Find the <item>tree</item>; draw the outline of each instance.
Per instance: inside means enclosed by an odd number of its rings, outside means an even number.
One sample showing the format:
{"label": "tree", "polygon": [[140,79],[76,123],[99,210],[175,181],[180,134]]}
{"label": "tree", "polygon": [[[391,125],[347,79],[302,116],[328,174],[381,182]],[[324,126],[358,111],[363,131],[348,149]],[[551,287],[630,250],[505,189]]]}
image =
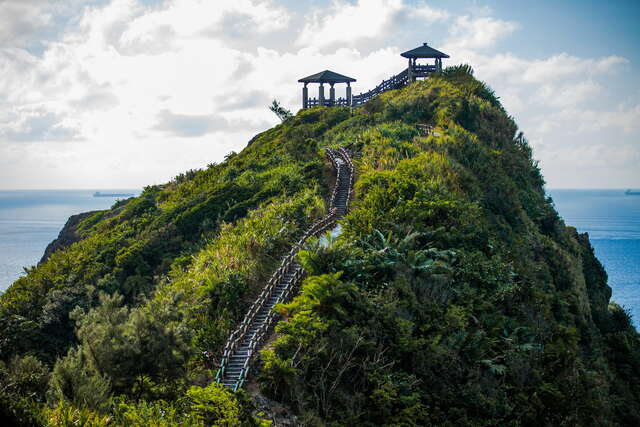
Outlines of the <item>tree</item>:
{"label": "tree", "polygon": [[138,399],[151,383],[166,383],[170,388],[175,386],[175,381],[183,375],[189,350],[190,334],[182,323],[182,315],[177,309],[178,301],[172,300],[163,305],[150,303],[134,309],[123,306],[123,297],[117,294],[111,295],[100,293],[100,305],[86,312],[78,308],[71,314],[77,324],[76,332],[80,345],[69,352],[66,357],[56,363],[50,385],[55,395],[71,401],[78,406],[97,409],[95,403],[85,398],[93,392],[104,397],[111,392],[135,395]]}
{"label": "tree", "polygon": [[292,117],[293,117],[293,115],[290,110],[286,109],[280,105],[279,101],[278,101],[274,99],[269,109],[277,115],[279,119],[283,122]]}
{"label": "tree", "polygon": [[59,402],[70,401],[75,407],[84,408],[88,408],[94,410],[106,410],[111,392],[111,385],[109,379],[104,375],[102,375],[90,367],[86,356],[81,347],[77,347],[71,349],[64,358],[58,360],[55,365],[49,385],[52,396]]}

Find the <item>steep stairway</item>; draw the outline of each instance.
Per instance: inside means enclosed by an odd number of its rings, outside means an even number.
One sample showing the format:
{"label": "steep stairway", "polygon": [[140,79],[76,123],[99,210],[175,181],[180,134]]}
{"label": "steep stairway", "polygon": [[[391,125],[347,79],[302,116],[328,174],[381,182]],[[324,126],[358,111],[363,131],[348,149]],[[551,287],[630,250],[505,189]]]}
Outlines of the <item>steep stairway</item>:
{"label": "steep stairway", "polygon": [[336,171],[336,180],[330,200],[330,210],[326,216],[311,226],[283,259],[279,267],[273,274],[260,295],[250,308],[241,324],[230,336],[226,343],[216,376],[216,382],[236,390],[242,387],[248,375],[252,361],[268,336],[271,327],[277,320],[277,315],[272,308],[279,303],[288,301],[293,295],[304,276],[304,272],[301,266],[295,262],[295,257],[298,251],[309,237],[316,236],[326,231],[334,228],[337,220],[347,213],[352,194],[354,175],[354,168],[351,158],[346,150],[341,148],[336,150],[327,149],[327,157]]}

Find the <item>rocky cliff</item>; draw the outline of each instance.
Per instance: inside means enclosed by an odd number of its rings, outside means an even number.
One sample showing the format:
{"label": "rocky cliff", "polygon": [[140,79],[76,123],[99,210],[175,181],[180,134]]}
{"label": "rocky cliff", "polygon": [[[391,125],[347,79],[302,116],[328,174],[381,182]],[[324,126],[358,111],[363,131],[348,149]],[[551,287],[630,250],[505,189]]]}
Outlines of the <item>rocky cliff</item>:
{"label": "rocky cliff", "polygon": [[50,256],[55,252],[63,249],[81,240],[82,236],[78,231],[78,227],[81,221],[98,212],[96,211],[91,211],[70,216],[69,218],[60,232],[57,238],[48,244],[42,257],[38,264],[41,264],[47,261]]}

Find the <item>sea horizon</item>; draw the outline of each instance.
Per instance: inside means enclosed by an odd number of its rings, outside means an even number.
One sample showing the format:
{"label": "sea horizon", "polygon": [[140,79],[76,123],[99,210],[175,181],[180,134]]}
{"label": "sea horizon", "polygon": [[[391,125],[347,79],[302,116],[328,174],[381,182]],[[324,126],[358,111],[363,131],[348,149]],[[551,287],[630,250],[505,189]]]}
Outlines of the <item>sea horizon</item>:
{"label": "sea horizon", "polygon": [[44,254],[47,245],[57,237],[70,216],[84,212],[109,209],[119,197],[93,197],[93,193],[97,191],[123,192],[139,194],[142,189],[122,188],[89,188],[91,189],[21,190],[0,190],[0,293],[2,293],[24,273],[24,269],[36,265]]}
{"label": "sea horizon", "polygon": [[[640,197],[625,195],[626,188],[607,189],[567,188],[550,188],[545,191],[553,200],[555,206],[566,225],[575,227],[580,233],[588,233],[596,255],[606,269],[613,292],[612,300],[630,310],[636,326],[640,325]],[[24,269],[36,265],[42,256],[48,244],[56,238],[69,217],[87,211],[109,209],[118,197],[93,197],[93,192],[125,192],[139,195],[142,190],[129,188],[89,188],[85,189],[26,189],[0,190],[0,294],[24,273]]]}

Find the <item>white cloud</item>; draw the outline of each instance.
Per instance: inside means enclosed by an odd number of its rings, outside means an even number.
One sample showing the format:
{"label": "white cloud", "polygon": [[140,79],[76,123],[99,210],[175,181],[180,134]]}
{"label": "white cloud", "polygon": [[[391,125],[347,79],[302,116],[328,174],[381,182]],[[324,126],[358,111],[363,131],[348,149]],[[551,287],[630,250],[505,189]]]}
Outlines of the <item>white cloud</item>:
{"label": "white cloud", "polygon": [[[559,172],[561,155],[587,160],[597,157],[595,134],[615,137],[615,159],[630,158],[637,148],[629,141],[639,133],[640,105],[602,101],[610,92],[608,78],[624,69],[627,60],[618,56],[583,58],[566,53],[535,59],[497,50],[498,43],[520,28],[518,23],[496,19],[490,9],[458,16],[446,11],[406,0],[335,0],[327,5],[309,3],[310,14],[304,15],[302,6],[285,8],[276,0],[179,0],[160,2],[151,7],[138,0],[41,0],[34,2],[5,0],[0,10],[13,11],[0,17],[0,53],[0,184],[6,188],[21,186],[34,188],[75,186],[96,187],[130,187],[162,182],[184,170],[220,160],[229,150],[239,151],[253,135],[278,121],[266,107],[273,98],[295,111],[300,105],[300,77],[328,68],[355,77],[354,92],[366,91],[406,66],[398,54],[423,42],[426,24],[430,35],[448,34],[447,41],[425,40],[453,57],[448,64],[466,62],[474,66],[477,76],[491,85],[534,143],[550,181],[570,179]],[[39,170],[25,179],[24,170]],[[16,9],[24,10],[24,19],[16,15]],[[630,168],[626,162],[618,168]],[[31,46],[41,44],[40,51]]]}
{"label": "white cloud", "polygon": [[619,71],[622,65],[628,64],[628,59],[614,55],[598,58],[582,58],[563,53],[542,59],[526,59],[510,53],[483,54],[473,50],[462,50],[456,58],[463,62],[471,63],[478,72],[487,80],[506,82],[511,84],[532,85],[546,84],[576,78],[580,79],[611,75]]}
{"label": "white cloud", "polygon": [[629,106],[619,105],[616,109],[609,111],[600,111],[591,109],[585,110],[568,110],[563,114],[568,123],[576,123],[576,130],[586,133],[609,129],[617,129],[629,134],[640,131],[640,104],[633,106]]}
{"label": "white cloud", "polygon": [[14,142],[37,141],[71,141],[80,138],[80,134],[77,124],[74,125],[72,120],[65,117],[64,114],[59,114],[40,108],[33,109],[19,109],[15,111],[3,111],[0,117],[0,140],[5,140]]}
{"label": "white cloud", "polygon": [[[587,138],[600,132],[605,132],[610,138],[621,139],[621,135],[627,135],[632,136],[636,132],[640,131],[640,103],[632,106],[620,105],[610,110],[604,109],[592,109],[588,103],[582,108],[576,105],[571,105],[563,103],[551,103],[551,107],[558,105],[564,107],[560,109],[548,109],[544,114],[533,115],[530,121],[534,123],[529,131],[538,136],[543,136],[548,139],[562,135],[579,135],[583,138]],[[589,144],[589,139],[582,139],[581,145]],[[594,141],[598,140],[597,136]]]}
{"label": "white cloud", "polygon": [[465,50],[480,49],[490,47],[500,40],[511,34],[519,28],[518,24],[514,22],[501,20],[486,16],[474,18],[465,15],[456,18],[450,29],[450,37],[445,43],[446,47],[453,51],[461,49]]}
{"label": "white cloud", "polygon": [[246,37],[250,35],[262,35],[272,32],[286,29],[291,17],[287,10],[268,0],[216,0],[215,2],[203,0],[182,0],[169,3],[166,8],[145,13],[135,18],[122,33],[119,41],[124,45],[145,45],[149,43],[160,43],[162,39],[169,40],[174,37],[187,38],[211,37],[218,38],[229,35],[236,37]]}
{"label": "white cloud", "polygon": [[596,96],[602,92],[602,85],[597,83],[592,80],[586,80],[562,85],[546,84],[539,86],[535,93],[535,97],[538,102],[545,105],[557,107],[565,107],[576,106],[589,100],[593,100]]}
{"label": "white cloud", "polygon": [[25,47],[29,45],[32,40],[33,34],[43,30],[51,25],[53,17],[49,12],[36,2],[32,2],[12,0],[5,0],[0,3],[0,14],[3,18],[0,27],[0,46],[10,45],[13,46]]}
{"label": "white cloud", "polygon": [[253,123],[249,120],[243,119],[228,120],[223,115],[217,114],[177,114],[167,110],[161,110],[157,117],[157,122],[154,129],[179,137],[199,137],[210,133],[219,132],[225,132],[230,130],[239,128],[252,130],[256,130],[268,125],[263,122]]}
{"label": "white cloud", "polygon": [[580,75],[587,76],[608,73],[614,70],[617,66],[629,62],[625,59],[617,56],[611,56],[595,59],[586,59],[576,57],[563,53],[549,58],[548,59],[521,63],[522,78],[524,82],[537,83],[543,83],[547,81],[564,77]]}
{"label": "white cloud", "polygon": [[[543,158],[541,163],[547,182],[551,183],[550,188],[626,188],[629,183],[638,182],[640,175],[636,167],[640,162],[640,154],[636,146],[632,144],[616,144],[615,141],[607,140],[599,144],[586,144],[545,146],[545,148],[535,148]],[[586,180],[585,176],[593,176],[592,180]],[[602,179],[605,175],[607,179]]]}
{"label": "white cloud", "polygon": [[412,5],[400,0],[359,0],[355,3],[339,0],[334,0],[329,10],[321,9],[317,10],[307,17],[305,24],[295,43],[300,46],[320,48],[325,48],[335,46],[353,46],[364,40],[379,40],[387,38],[390,32],[397,28],[394,24],[402,25],[408,20],[415,19],[420,20],[423,24],[427,24],[448,19],[449,14],[444,11],[432,8],[424,4]]}

